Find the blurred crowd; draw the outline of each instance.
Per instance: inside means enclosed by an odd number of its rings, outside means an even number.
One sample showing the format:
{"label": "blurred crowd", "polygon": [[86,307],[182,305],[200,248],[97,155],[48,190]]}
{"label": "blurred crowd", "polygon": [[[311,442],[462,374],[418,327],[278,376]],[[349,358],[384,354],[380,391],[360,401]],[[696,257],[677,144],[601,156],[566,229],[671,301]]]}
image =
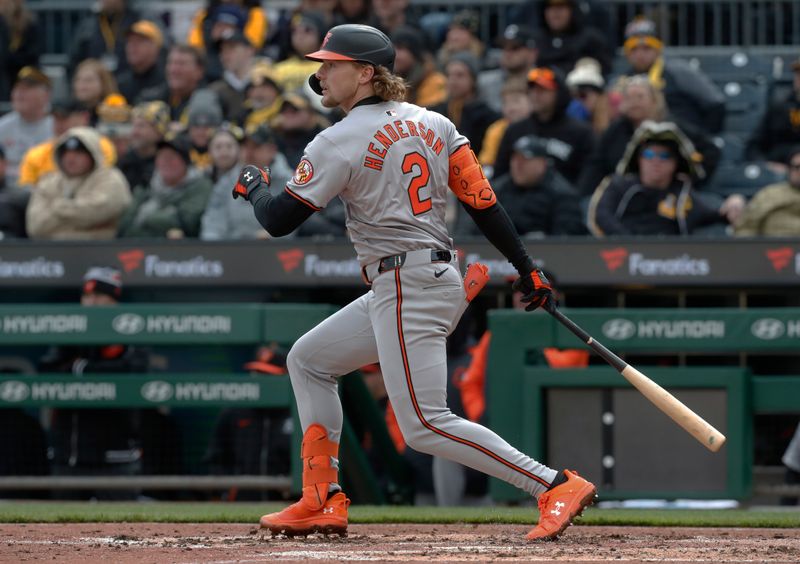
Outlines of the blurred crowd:
{"label": "blurred crowd", "polygon": [[[470,10],[413,17],[408,0],[301,0],[296,9],[270,16],[259,0],[207,0],[195,14],[187,36],[177,37],[163,21],[145,19],[130,0],[100,0],[78,27],[71,44],[61,89],[40,62],[37,21],[23,0],[0,1],[0,100],[11,108],[0,120],[0,234],[4,238],[63,240],[138,238],[197,238],[207,240],[268,238],[244,200],[232,200],[229,193],[243,163],[271,168],[273,188],[279,190],[292,175],[310,139],[343,116],[322,107],[306,80],[320,65],[303,57],[319,48],[332,25],[366,22],[388,33],[397,51],[395,70],[410,86],[407,100],[448,116],[469,140],[518,230],[526,237],[561,235],[800,235],[800,57],[788,65],[787,81],[765,92],[758,123],[736,121],[730,114],[730,91],[748,86],[706,74],[702,66],[670,55],[654,21],[639,15],[626,24],[622,45],[594,23],[601,3],[553,0],[523,2],[490,41],[482,41],[480,13]],[[344,237],[346,213],[338,198],[292,234],[297,237]],[[454,197],[448,218],[454,237],[470,236],[476,229],[459,211]]]}

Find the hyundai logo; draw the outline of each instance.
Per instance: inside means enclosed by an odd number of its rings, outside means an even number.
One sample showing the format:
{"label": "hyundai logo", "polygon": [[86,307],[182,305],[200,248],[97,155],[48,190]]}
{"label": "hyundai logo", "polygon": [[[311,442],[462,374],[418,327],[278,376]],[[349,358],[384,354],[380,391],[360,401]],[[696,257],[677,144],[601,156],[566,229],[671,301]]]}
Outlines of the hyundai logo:
{"label": "hyundai logo", "polygon": [[143,398],[151,402],[157,403],[164,402],[172,398],[173,394],[173,385],[164,381],[156,380],[147,382],[141,387],[141,394]]}
{"label": "hyundai logo", "polygon": [[30,389],[26,383],[20,381],[12,380],[1,383],[0,386],[0,400],[11,403],[15,403],[23,401],[29,397]]}
{"label": "hyundai logo", "polygon": [[116,316],[112,321],[112,327],[118,334],[131,335],[139,333],[145,329],[145,320],[141,315],[130,313],[126,313]]}
{"label": "hyundai logo", "polygon": [[617,318],[606,321],[601,328],[605,337],[616,340],[626,340],[636,335],[636,323],[627,319]]}
{"label": "hyundai logo", "polygon": [[757,338],[764,340],[772,340],[777,339],[783,336],[785,332],[785,327],[783,321],[773,318],[763,318],[755,321],[751,326],[751,333]]}

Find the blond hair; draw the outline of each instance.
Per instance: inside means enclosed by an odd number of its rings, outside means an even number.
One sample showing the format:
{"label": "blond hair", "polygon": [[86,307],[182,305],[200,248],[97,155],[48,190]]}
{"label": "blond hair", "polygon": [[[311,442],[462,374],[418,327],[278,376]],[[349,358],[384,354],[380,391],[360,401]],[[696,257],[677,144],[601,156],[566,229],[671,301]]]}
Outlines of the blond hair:
{"label": "blond hair", "polygon": [[375,72],[371,82],[376,95],[384,101],[405,101],[407,93],[408,87],[404,79],[391,73],[386,67],[380,66],[375,66]]}

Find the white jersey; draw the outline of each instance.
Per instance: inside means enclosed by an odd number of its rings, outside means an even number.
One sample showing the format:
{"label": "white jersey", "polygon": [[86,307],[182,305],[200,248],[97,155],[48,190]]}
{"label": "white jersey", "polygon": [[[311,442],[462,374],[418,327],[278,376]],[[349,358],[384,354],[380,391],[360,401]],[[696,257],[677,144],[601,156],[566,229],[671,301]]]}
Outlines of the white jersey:
{"label": "white jersey", "polygon": [[308,146],[294,176],[285,188],[293,195],[316,209],[324,208],[333,197],[339,196],[345,204],[348,231],[361,264],[366,265],[387,256],[425,248],[449,249],[453,246],[446,227],[445,217],[450,155],[468,141],[447,118],[435,112],[404,102],[383,102],[357,106],[342,120],[318,134]]}

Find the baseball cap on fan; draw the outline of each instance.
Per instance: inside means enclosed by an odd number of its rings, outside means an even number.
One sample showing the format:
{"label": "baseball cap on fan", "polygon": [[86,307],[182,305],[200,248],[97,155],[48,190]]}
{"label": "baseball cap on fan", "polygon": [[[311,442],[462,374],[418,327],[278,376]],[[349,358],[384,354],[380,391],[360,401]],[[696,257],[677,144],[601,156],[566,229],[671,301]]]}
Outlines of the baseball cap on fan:
{"label": "baseball cap on fan", "polygon": [[122,290],[122,276],[119,270],[112,267],[90,267],[83,278],[83,294],[89,294],[93,293],[106,295],[118,300],[120,299]]}

